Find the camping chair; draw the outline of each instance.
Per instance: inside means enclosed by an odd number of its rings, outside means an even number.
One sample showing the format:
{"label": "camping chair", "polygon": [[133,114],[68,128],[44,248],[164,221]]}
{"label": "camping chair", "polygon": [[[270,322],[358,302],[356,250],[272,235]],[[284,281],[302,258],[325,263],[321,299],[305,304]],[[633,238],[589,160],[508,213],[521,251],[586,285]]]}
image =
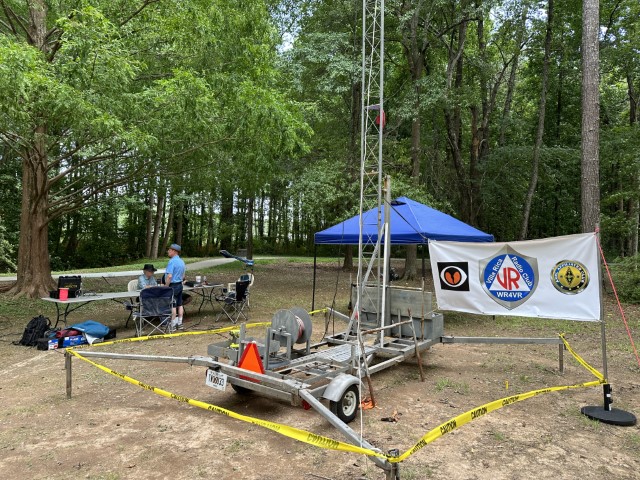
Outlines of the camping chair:
{"label": "camping chair", "polygon": [[228,283],[227,292],[231,292],[235,291],[236,283],[239,282],[249,281],[249,287],[246,293],[246,308],[249,309],[251,308],[249,296],[250,292],[250,287],[254,284],[255,276],[251,273],[242,273],[236,282]]}
{"label": "camping chair", "polygon": [[224,313],[232,323],[236,323],[239,317],[241,316],[246,320],[248,319],[246,315],[243,311],[247,304],[247,296],[250,283],[250,280],[248,280],[235,282],[235,290],[231,290],[226,292],[221,295],[215,297],[216,301],[220,304],[222,311],[216,319],[217,322]]}
{"label": "camping chair", "polygon": [[[132,297],[130,300],[123,303],[125,307],[129,312],[129,315],[127,319],[125,324],[125,328],[127,328],[128,324],[132,317],[133,311],[138,301],[137,297]],[[135,279],[128,282],[127,289],[128,292],[134,292],[138,290],[137,285],[138,287],[138,281],[139,280]]]}
{"label": "camping chair", "polygon": [[154,333],[165,333],[169,330],[172,318],[172,308],[174,304],[173,295],[173,289],[170,287],[152,287],[141,290],[140,295],[140,301],[133,313],[133,317],[136,325],[136,336],[150,335]]}

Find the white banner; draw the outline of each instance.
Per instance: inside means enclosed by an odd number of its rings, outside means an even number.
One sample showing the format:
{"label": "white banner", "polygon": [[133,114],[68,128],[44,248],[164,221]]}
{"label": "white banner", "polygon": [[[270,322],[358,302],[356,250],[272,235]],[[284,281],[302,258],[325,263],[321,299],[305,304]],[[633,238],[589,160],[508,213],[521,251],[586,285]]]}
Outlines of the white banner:
{"label": "white banner", "polygon": [[599,260],[595,233],[588,233],[530,241],[499,243],[477,243],[438,241],[429,241],[429,251],[437,301],[439,309],[493,315],[506,315],[592,321],[599,321],[601,317]]}

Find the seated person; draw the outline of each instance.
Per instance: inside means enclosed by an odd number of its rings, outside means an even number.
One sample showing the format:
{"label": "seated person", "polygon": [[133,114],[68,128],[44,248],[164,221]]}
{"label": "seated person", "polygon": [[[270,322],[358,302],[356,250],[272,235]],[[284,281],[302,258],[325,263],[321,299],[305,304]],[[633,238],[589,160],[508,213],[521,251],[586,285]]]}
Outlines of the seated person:
{"label": "seated person", "polygon": [[138,284],[137,289],[141,290],[148,287],[153,287],[158,286],[157,282],[153,274],[157,269],[151,264],[145,264],[143,268],[143,273],[138,280]]}

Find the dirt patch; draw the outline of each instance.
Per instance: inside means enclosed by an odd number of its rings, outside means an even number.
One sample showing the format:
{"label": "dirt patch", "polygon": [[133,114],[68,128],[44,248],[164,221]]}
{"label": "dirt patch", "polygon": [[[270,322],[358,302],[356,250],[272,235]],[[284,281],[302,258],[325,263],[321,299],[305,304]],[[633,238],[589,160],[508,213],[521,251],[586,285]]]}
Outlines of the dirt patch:
{"label": "dirt patch", "polygon": [[[53,306],[43,302],[22,315],[13,315],[2,323],[0,395],[0,468],[18,479],[62,478],[113,479],[129,478],[304,479],[383,479],[385,474],[363,456],[319,449],[261,428],[159,396],[122,381],[80,361],[73,360],[73,395],[69,401],[65,396],[64,356],[58,351],[43,352],[10,344],[31,317],[41,312],[53,316]],[[621,428],[593,422],[580,414],[582,405],[602,405],[602,387],[545,394],[486,415],[430,444],[401,464],[401,479],[447,478],[458,479],[603,478],[636,479],[640,466],[640,427]],[[565,354],[566,373],[558,373],[558,347],[534,345],[435,345],[423,357],[426,379],[421,383],[417,364],[413,360],[374,375],[373,384],[378,406],[360,416],[351,426],[362,431],[365,439],[385,451],[396,448],[404,453],[426,432],[461,413],[498,398],[540,388],[586,382],[594,378]],[[149,384],[241,413],[293,426],[343,441],[343,437],[319,415],[270,399],[212,390],[204,384],[204,369],[169,363],[109,361],[104,365]],[[487,336],[553,336],[564,330],[572,346],[597,368],[601,369],[600,326],[588,323],[496,318],[445,314],[446,335]],[[270,320],[275,310],[294,306],[311,307],[312,265],[280,263],[256,267],[256,281],[251,294],[250,321]],[[640,415],[640,372],[621,321],[610,298],[606,300],[609,377],[614,389],[614,406]],[[198,335],[167,340],[117,345],[108,351],[184,356],[205,355],[212,336]],[[316,307],[335,302],[337,310],[347,311],[350,276],[329,265],[322,265],[317,278]],[[71,315],[74,322],[92,318],[117,328],[118,338],[133,336],[133,328],[123,328],[127,314],[121,305],[105,303],[86,307]],[[188,307],[187,325],[191,331],[229,324],[214,321],[216,314],[206,307],[197,315],[197,305]],[[106,284],[99,279],[86,286],[97,291],[125,289],[127,278]],[[640,331],[638,308],[626,307],[631,329]],[[207,271],[210,281],[233,281],[237,272],[216,273]],[[314,318],[314,341],[325,331],[324,319]],[[392,416],[397,422],[381,421]]]}

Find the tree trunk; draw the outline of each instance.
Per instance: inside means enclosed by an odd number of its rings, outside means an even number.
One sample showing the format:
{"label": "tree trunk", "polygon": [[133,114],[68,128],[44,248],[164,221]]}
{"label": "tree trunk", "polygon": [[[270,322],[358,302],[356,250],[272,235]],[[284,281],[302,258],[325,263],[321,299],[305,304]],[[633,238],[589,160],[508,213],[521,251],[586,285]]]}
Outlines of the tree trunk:
{"label": "tree trunk", "polygon": [[[630,203],[628,215],[632,223],[632,232],[630,236],[629,247],[629,255],[634,256],[638,254],[638,248],[639,238],[638,231],[640,224],[640,207],[639,202],[637,198],[633,198],[628,202]],[[638,181],[637,177],[633,180],[637,190]]]}
{"label": "tree trunk", "polygon": [[296,251],[298,247],[301,237],[301,233],[300,228],[301,224],[300,217],[301,219],[300,206],[300,198],[295,198],[291,200],[292,205],[291,208],[292,221],[291,222],[291,234],[293,246]]}
{"label": "tree trunk", "polygon": [[252,194],[247,201],[246,226],[246,247],[247,251],[246,258],[253,259],[253,225],[254,205],[255,199]]}
{"label": "tree trunk", "polygon": [[[17,296],[27,296],[33,298],[48,296],[48,292],[56,286],[51,276],[51,271],[48,242],[47,185],[48,180],[46,170],[47,162],[43,139],[37,139],[35,144],[41,147],[27,152],[28,158],[23,161],[22,176],[22,205],[21,210],[17,273],[17,281],[9,291]],[[36,136],[44,137],[46,127],[42,126],[36,129]]]}
{"label": "tree trunk", "polygon": [[[462,122],[460,105],[458,100],[454,100],[454,104],[445,106],[445,121],[447,132],[448,149],[456,172],[461,214],[463,221],[472,224],[472,207],[471,190],[468,177],[462,157]],[[468,23],[466,19],[458,25],[457,38],[457,48],[453,49],[454,41],[452,38],[447,68],[447,89],[454,98],[463,86],[463,53]]]}
{"label": "tree trunk", "polygon": [[152,243],[151,254],[150,259],[157,259],[159,251],[158,252],[160,234],[166,199],[166,189],[162,187],[158,193],[158,197],[157,208],[153,229]]}
{"label": "tree trunk", "polygon": [[150,258],[152,253],[152,238],[153,216],[153,193],[149,191],[147,198],[146,220],[145,223],[146,226],[145,231],[145,258]]}
{"label": "tree trunk", "polygon": [[415,280],[417,277],[417,245],[413,244],[414,245],[407,245],[406,248],[405,271],[403,276],[404,280]]}
{"label": "tree trunk", "polygon": [[72,214],[68,215],[67,222],[67,237],[65,246],[63,251],[66,260],[74,257],[77,251],[79,244],[79,224],[80,220],[78,214]]}
{"label": "tree trunk", "polygon": [[[556,113],[556,129],[555,136],[557,145],[561,145],[561,136],[562,114],[564,106],[563,95],[565,75],[563,66],[562,49],[560,49],[558,64],[558,83],[557,90]],[[561,35],[559,40],[562,45],[564,42],[564,31],[561,30]]]}
{"label": "tree trunk", "polygon": [[519,59],[519,52],[514,58],[510,70],[509,79],[507,85],[507,90],[503,109],[498,145],[501,147],[505,146],[506,142],[506,131],[510,121],[510,114],[515,86],[516,75]]}
{"label": "tree trunk", "polygon": [[248,201],[244,194],[239,193],[238,196],[235,218],[235,230],[234,228],[235,235],[233,241],[234,249],[242,248],[246,248],[245,241],[246,243],[246,233],[247,221],[246,217],[247,213],[247,203]]}
{"label": "tree trunk", "polygon": [[[49,186],[47,173],[48,157],[46,142],[47,131],[46,119],[35,119],[37,123],[34,132],[33,147],[25,149],[22,154],[23,158],[22,173],[22,190],[19,243],[18,250],[17,281],[8,292],[17,295],[35,298],[47,295],[49,290],[54,288],[55,284],[52,278],[48,242],[48,226],[49,222],[48,201]],[[46,23],[47,5],[44,0],[34,0],[28,3],[29,19],[27,26],[33,46],[46,54],[48,49],[46,41],[47,27]]]}
{"label": "tree trunk", "polygon": [[290,234],[289,203],[289,199],[287,195],[283,195],[281,199],[281,207],[279,210],[279,236],[282,240],[284,252],[289,252],[290,240]]}
{"label": "tree trunk", "polygon": [[266,235],[267,243],[271,245],[272,247],[275,246],[276,232],[276,215],[277,193],[277,189],[272,185],[270,189],[268,212],[267,229]]}
{"label": "tree trunk", "polygon": [[343,271],[350,272],[353,268],[353,245],[345,245],[345,253],[344,260],[342,268]]}
{"label": "tree trunk", "polygon": [[181,199],[177,204],[176,209],[177,213],[176,220],[175,241],[178,245],[182,245],[183,241],[183,237],[185,205]]}
{"label": "tree trunk", "polygon": [[548,87],[548,82],[551,51],[552,35],[553,9],[553,0],[548,0],[547,21],[543,67],[541,93],[539,104],[539,115],[536,138],[533,152],[532,167],[530,181],[523,208],[523,219],[519,239],[522,240],[526,238],[528,230],[531,207],[538,180],[540,153],[542,146],[544,130],[546,106],[546,98]]}
{"label": "tree trunk", "polygon": [[206,245],[205,249],[207,255],[211,255],[213,251],[214,231],[214,202],[210,200],[208,206],[209,208],[207,214],[207,230]]}
{"label": "tree trunk", "polygon": [[629,71],[627,71],[626,76],[627,85],[628,89],[629,105],[629,124],[634,125],[637,121],[637,111],[638,101],[635,92],[633,83],[633,79]]}
{"label": "tree trunk", "polygon": [[233,214],[233,191],[224,187],[221,196],[221,208],[219,230],[218,228],[220,239],[220,248],[226,250],[232,249]]}
{"label": "tree trunk", "polygon": [[593,232],[598,228],[600,211],[599,172],[599,47],[598,41],[599,27],[599,0],[583,0],[582,65],[582,157],[581,161],[582,181],[581,203],[583,232]]}
{"label": "tree trunk", "polygon": [[528,6],[523,6],[520,23],[517,27],[516,42],[516,50],[512,60],[503,111],[503,117],[500,126],[500,131],[498,145],[501,147],[505,146],[506,142],[506,131],[510,121],[510,114],[516,81],[516,75],[519,63],[519,57],[523,47],[523,42],[526,29],[526,22],[528,14]]}
{"label": "tree trunk", "polygon": [[[423,76],[425,60],[424,53],[427,45],[419,41],[418,26],[420,8],[422,2],[418,2],[414,9],[412,17],[409,24],[409,36],[405,42],[405,50],[414,91],[413,114],[411,128],[411,169],[410,176],[412,184],[416,186],[420,184],[420,170],[422,146],[421,141],[421,117],[420,113],[421,101],[421,86],[420,82]],[[417,267],[416,263],[417,253],[417,245],[407,245],[406,249],[405,268],[404,278],[407,280],[414,280],[417,275]]]}
{"label": "tree trunk", "polygon": [[[630,205],[628,214],[633,226],[630,238],[629,253],[632,257],[638,254],[638,248],[639,238],[638,231],[640,224],[640,202],[636,197],[629,200]],[[629,120],[630,125],[633,126],[637,121],[637,107],[638,101],[637,101],[632,78],[630,73],[628,71],[626,76],[628,88],[629,102],[630,107]],[[640,183],[637,176],[633,179],[634,183],[633,191],[637,191],[637,187]]]}
{"label": "tree trunk", "polygon": [[167,249],[169,242],[170,236],[173,229],[173,224],[174,214],[175,208],[174,203],[171,203],[167,220],[165,234],[163,238],[162,245],[160,251],[164,253]]}
{"label": "tree trunk", "polygon": [[260,198],[258,215],[257,222],[257,229],[258,237],[260,241],[264,240],[265,234],[265,223],[264,221],[265,213],[264,209],[266,193],[263,189],[260,194]]}
{"label": "tree trunk", "polygon": [[[347,174],[349,179],[354,183],[358,181],[359,171],[356,167],[360,162],[359,157],[360,153],[358,140],[360,132],[361,110],[361,89],[362,85],[360,81],[353,80],[351,86],[351,105],[350,128],[350,132],[349,155],[347,165]],[[345,255],[342,268],[344,272],[353,270],[353,246],[348,244],[345,248]]]}

